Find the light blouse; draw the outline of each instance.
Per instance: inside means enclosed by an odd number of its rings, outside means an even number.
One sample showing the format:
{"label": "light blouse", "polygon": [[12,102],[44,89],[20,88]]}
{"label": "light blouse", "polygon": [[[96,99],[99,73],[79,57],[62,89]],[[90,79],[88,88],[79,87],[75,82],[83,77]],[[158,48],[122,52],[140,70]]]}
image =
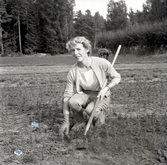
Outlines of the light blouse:
{"label": "light blouse", "polygon": [[99,81],[98,80],[93,70],[91,68],[90,70],[83,72],[79,72],[79,75],[80,85],[84,90],[99,91],[100,89]]}

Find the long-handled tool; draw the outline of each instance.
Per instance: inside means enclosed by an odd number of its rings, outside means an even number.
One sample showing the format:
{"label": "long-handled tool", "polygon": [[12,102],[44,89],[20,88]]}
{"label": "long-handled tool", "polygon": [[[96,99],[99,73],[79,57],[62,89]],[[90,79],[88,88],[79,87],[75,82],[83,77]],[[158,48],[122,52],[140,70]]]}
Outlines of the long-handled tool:
{"label": "long-handled tool", "polygon": [[[77,149],[85,149],[87,146],[87,139],[86,135],[89,129],[93,119],[94,115],[99,103],[100,99],[100,97],[98,97],[95,104],[92,112],[88,122],[86,126],[86,128],[84,134],[84,140],[81,144],[77,146]],[[121,48],[121,45],[118,46],[118,47],[112,63],[111,65],[113,66],[116,60]],[[106,86],[107,82],[107,80],[106,80],[103,85],[102,88],[102,89]]]}
{"label": "long-handled tool", "polygon": [[[85,137],[87,133],[91,124],[96,110],[100,100],[100,98],[99,96],[96,102],[90,117],[88,122],[86,126],[85,133],[84,131],[84,135]],[[116,60],[121,48],[121,45],[119,45],[113,60],[112,65],[113,66]],[[106,86],[107,82],[106,80],[102,87],[102,89]]]}

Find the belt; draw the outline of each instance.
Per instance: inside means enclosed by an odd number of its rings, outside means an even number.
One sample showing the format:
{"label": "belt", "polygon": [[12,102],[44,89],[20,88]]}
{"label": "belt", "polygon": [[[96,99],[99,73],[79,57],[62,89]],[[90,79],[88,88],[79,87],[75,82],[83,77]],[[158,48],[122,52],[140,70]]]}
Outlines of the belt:
{"label": "belt", "polygon": [[95,96],[97,96],[99,92],[100,91],[96,91],[84,90],[83,92],[88,95]]}

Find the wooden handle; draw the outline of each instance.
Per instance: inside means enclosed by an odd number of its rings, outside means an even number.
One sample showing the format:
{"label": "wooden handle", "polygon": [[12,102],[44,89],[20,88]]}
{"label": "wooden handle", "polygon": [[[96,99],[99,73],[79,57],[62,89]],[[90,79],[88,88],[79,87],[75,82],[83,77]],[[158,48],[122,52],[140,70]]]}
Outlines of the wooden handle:
{"label": "wooden handle", "polygon": [[121,45],[118,46],[118,47],[115,55],[113,61],[111,65],[113,66],[114,65],[116,60],[121,48]]}
{"label": "wooden handle", "polygon": [[[100,97],[98,97],[95,104],[92,112],[88,122],[86,126],[86,128],[84,134],[86,137],[87,131],[88,131],[94,116],[95,112],[95,110],[96,110],[100,100]],[[102,87],[102,89],[106,86],[107,82],[107,78]]]}
{"label": "wooden handle", "polygon": [[[100,97],[97,98],[99,99],[97,99],[94,107],[88,122],[86,126],[85,133],[84,131],[84,135],[85,137],[87,133],[91,124],[96,110],[100,100]],[[118,47],[115,55],[113,61],[111,65],[113,66],[116,60],[121,48],[121,45],[118,46]],[[102,87],[102,89],[106,86],[107,82],[107,78]]]}

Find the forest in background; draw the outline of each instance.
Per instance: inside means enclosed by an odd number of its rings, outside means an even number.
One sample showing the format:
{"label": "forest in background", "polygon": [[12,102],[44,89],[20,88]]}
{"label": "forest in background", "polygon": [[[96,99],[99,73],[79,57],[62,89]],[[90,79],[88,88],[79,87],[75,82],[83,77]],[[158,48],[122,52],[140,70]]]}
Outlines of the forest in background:
{"label": "forest in background", "polygon": [[123,0],[116,2],[113,0],[109,0],[107,7],[107,16],[105,20],[98,11],[93,16],[90,10],[86,10],[84,14],[80,11],[74,12],[75,0],[0,0],[0,48],[1,56],[15,56],[30,55],[36,53],[47,53],[52,55],[68,53],[65,47],[66,42],[71,38],[75,36],[84,36],[91,40],[94,52],[98,47],[105,47],[111,50],[115,50],[120,43],[123,47],[122,51],[126,53],[146,54],[158,52],[162,53],[166,51],[167,35],[167,0],[147,0],[145,4],[143,4],[143,10],[134,12],[133,9],[127,10],[126,2]]}

